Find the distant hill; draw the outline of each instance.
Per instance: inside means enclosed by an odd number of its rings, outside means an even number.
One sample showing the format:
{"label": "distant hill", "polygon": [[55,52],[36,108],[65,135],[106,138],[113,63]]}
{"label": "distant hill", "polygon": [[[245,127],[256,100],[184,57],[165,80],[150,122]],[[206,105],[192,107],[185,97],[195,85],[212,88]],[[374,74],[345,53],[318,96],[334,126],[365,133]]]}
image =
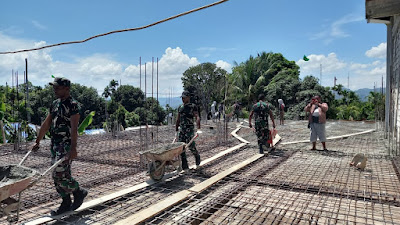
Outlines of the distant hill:
{"label": "distant hill", "polygon": [[[368,96],[370,92],[373,92],[373,89],[363,88],[364,89],[359,89],[355,91],[354,91],[359,97],[362,102],[366,102],[368,100]],[[342,97],[340,96],[335,92],[337,91],[332,91],[334,94],[335,95],[335,99],[339,99]],[[374,91],[381,92],[381,89],[377,89]],[[345,90],[349,90],[351,89],[343,88]],[[383,90],[383,91],[385,95],[385,87]]]}
{"label": "distant hill", "polygon": [[[368,97],[369,93],[374,91],[374,89],[362,88],[364,89],[359,89],[354,92],[359,96],[361,101],[367,101],[368,99]],[[379,89],[375,89],[376,92],[381,92],[381,91],[380,87]],[[383,91],[385,95],[385,87],[383,90]]]}
{"label": "distant hill", "polygon": [[158,99],[160,104],[164,109],[166,105],[167,104],[168,104],[173,108],[177,108],[181,103],[182,105],[182,99],[179,97],[174,97],[170,98],[160,98]]}
{"label": "distant hill", "polygon": [[[182,101],[180,97],[164,98],[159,98],[159,100],[160,104],[164,109],[167,103],[173,108],[177,108],[181,103],[182,105]],[[367,101],[367,98],[370,92],[374,90],[373,89],[363,88],[364,89],[359,89],[355,91],[354,92],[359,96],[361,101]],[[338,99],[340,98],[334,91],[335,95],[335,98]],[[376,91],[381,91],[381,89],[376,89]],[[344,88],[345,90],[349,90],[350,89]],[[385,93],[385,88],[383,89],[384,93]]]}

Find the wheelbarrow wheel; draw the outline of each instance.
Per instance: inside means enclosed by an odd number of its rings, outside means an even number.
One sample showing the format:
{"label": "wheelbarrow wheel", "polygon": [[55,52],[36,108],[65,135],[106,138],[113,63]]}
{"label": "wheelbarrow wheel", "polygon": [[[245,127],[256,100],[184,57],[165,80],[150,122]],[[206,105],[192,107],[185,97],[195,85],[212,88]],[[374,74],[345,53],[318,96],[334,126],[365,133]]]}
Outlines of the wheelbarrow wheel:
{"label": "wheelbarrow wheel", "polygon": [[165,171],[165,163],[163,166],[161,161],[154,161],[150,163],[149,168],[149,172],[150,176],[153,180],[158,181],[162,179],[164,175]]}

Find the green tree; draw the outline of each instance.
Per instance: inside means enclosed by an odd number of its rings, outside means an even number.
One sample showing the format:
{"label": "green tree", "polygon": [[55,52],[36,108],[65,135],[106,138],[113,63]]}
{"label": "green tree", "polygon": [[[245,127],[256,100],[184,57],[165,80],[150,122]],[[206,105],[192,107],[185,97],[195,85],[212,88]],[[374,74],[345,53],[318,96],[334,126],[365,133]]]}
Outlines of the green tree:
{"label": "green tree", "polygon": [[183,86],[185,90],[195,89],[199,98],[201,106],[206,112],[209,112],[212,101],[216,101],[220,102],[224,97],[223,92],[225,81],[225,77],[227,73],[224,69],[217,67],[216,64],[210,63],[202,63],[202,64],[188,68],[183,74],[182,79]]}
{"label": "green tree", "polygon": [[126,123],[128,127],[135,126],[141,125],[140,124],[140,119],[139,115],[138,115],[133,112],[127,112],[125,115],[125,117]]}
{"label": "green tree", "polygon": [[101,98],[98,94],[96,89],[92,87],[87,87],[83,85],[73,83],[70,88],[71,96],[79,102],[81,107],[81,112],[80,123],[93,111],[97,112],[96,113],[91,124],[88,128],[95,127],[97,128],[102,126],[102,122],[105,121],[105,100]]}
{"label": "green tree", "polygon": [[144,98],[144,93],[138,88],[134,87],[130,85],[122,85],[114,92],[113,97],[114,100],[124,106],[127,111],[132,112],[138,107],[142,107],[143,106]]}
{"label": "green tree", "polygon": [[[250,104],[257,100],[257,96],[262,93],[266,93],[266,96],[270,95],[268,100],[272,101],[273,98],[284,98],[284,95],[293,96],[293,92],[295,92],[298,86],[299,78],[299,68],[294,61],[288,61],[282,54],[269,52],[270,53],[263,52],[256,57],[250,56],[250,58],[244,62],[239,64],[235,63],[232,73],[232,78],[228,80],[233,83],[233,90],[235,90],[234,98],[235,97],[241,96],[241,98],[235,100],[231,99],[231,102],[237,100]],[[292,99],[283,99],[294,102],[294,98]],[[289,82],[290,86],[284,85]]]}
{"label": "green tree", "polygon": [[148,112],[146,121],[148,121],[150,125],[151,124],[155,125],[159,125],[164,121],[166,114],[165,110],[161,106],[158,101],[154,98],[149,97],[146,102],[145,104],[145,108]]}

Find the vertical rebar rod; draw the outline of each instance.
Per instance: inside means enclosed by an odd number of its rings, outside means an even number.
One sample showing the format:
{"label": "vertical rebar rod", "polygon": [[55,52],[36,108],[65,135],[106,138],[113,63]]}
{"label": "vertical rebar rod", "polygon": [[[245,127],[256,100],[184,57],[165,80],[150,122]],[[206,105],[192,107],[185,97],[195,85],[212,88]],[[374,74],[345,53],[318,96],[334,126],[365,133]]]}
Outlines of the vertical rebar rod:
{"label": "vertical rebar rod", "polygon": [[[156,77],[157,81],[157,86],[156,90],[157,96],[156,94],[157,98],[157,101],[159,105],[158,98],[158,91],[159,93],[158,86],[158,56],[157,58],[157,69],[156,67],[157,71],[156,69],[157,79]],[[158,143],[158,127],[157,125],[156,132],[156,140]]]}
{"label": "vertical rebar rod", "polygon": [[159,92],[158,87],[158,56],[157,59],[157,66],[156,70],[157,68],[156,74],[157,72],[157,90],[156,88],[157,94],[157,102],[158,100],[158,90]]}
{"label": "vertical rebar rod", "polygon": [[[145,79],[145,108],[147,105],[147,70],[146,72],[147,63],[145,63],[145,75],[144,73]],[[145,144],[145,148],[147,151],[148,147],[148,124],[147,117],[145,118],[146,122],[145,120],[146,128],[146,133],[145,138],[146,136]]]}
{"label": "vertical rebar rod", "polygon": [[[141,122],[142,122],[140,118],[140,115],[139,117],[139,130],[140,142],[139,140],[140,151],[143,151],[142,144],[143,144],[142,139],[142,135]],[[142,91],[141,78],[141,57],[139,57],[139,83],[140,91]],[[142,162],[142,157],[140,159]]]}
{"label": "vertical rebar rod", "polygon": [[18,76],[18,70],[16,73],[16,96],[17,102],[16,109],[18,110],[15,110],[16,114],[16,123],[17,121],[16,128],[16,136],[17,134],[16,143],[17,141],[16,146],[17,147],[16,149],[18,150],[20,146],[20,120],[19,115],[20,117],[19,110],[19,89],[18,91],[19,87]]}
{"label": "vertical rebar rod", "polygon": [[11,114],[14,119],[14,113],[15,101],[15,97],[14,82],[14,75],[15,77],[14,72],[12,68],[12,81],[11,92],[13,96],[12,101],[12,103]]}
{"label": "vertical rebar rod", "polygon": [[[152,79],[151,83],[152,87],[152,93],[151,110],[153,114],[154,112],[154,78],[153,80],[154,74],[154,57],[152,57]],[[154,148],[154,131],[153,133],[154,129],[152,125],[151,130],[151,135],[152,141],[151,139],[152,148]],[[153,124],[155,124],[155,121],[152,121]]]}
{"label": "vertical rebar rod", "polygon": [[154,92],[153,87],[154,89],[153,81],[154,83],[154,78],[153,80],[154,74],[154,57],[152,57],[152,98],[154,98],[153,94]]}
{"label": "vertical rebar rod", "polygon": [[[25,77],[26,81],[26,103],[25,103],[28,109],[30,107],[29,100],[29,88],[28,71],[28,62],[26,57],[25,60],[25,67],[26,79]],[[30,113],[31,112],[27,111],[27,120],[29,124],[31,122],[31,118]]]}

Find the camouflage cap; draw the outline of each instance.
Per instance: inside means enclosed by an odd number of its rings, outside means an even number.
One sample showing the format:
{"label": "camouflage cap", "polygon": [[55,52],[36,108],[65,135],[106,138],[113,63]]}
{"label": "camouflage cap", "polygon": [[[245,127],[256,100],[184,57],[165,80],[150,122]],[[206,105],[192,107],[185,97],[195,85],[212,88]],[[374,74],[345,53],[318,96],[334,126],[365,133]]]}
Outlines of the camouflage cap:
{"label": "camouflage cap", "polygon": [[183,91],[181,97],[190,97],[190,92],[188,91]]}
{"label": "camouflage cap", "polygon": [[70,87],[71,85],[71,83],[69,79],[60,77],[55,77],[53,82],[49,82],[49,85],[56,86],[61,86]]}

